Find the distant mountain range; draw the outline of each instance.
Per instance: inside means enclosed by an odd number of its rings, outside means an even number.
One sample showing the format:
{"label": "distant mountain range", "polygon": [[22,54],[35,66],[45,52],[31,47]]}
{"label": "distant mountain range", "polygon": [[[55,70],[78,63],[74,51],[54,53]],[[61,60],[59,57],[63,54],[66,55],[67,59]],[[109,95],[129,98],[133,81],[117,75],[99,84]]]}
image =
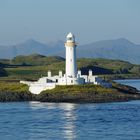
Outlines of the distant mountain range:
{"label": "distant mountain range", "polygon": [[[101,58],[116,59],[128,61],[132,63],[139,64],[140,64],[140,45],[135,44],[126,39],[122,38],[118,39],[112,40],[107,40],[99,41],[84,45],[81,45],[77,47],[77,55],[79,58],[83,57],[90,58]],[[28,40],[23,43],[11,46],[0,46],[0,58],[12,58],[19,55],[26,55],[38,53],[38,54],[50,56],[51,55],[65,56],[65,52],[64,43],[63,41],[59,41],[46,44],[41,43],[32,39],[31,39],[29,40]]]}
{"label": "distant mountain range", "polygon": [[47,55],[52,55],[58,53],[60,52],[58,51],[63,51],[64,49],[63,41],[59,41],[46,44],[44,44],[32,39],[28,40],[20,44],[9,46],[0,46],[0,58],[12,58],[19,55],[27,55],[34,54],[38,53],[36,54]]}

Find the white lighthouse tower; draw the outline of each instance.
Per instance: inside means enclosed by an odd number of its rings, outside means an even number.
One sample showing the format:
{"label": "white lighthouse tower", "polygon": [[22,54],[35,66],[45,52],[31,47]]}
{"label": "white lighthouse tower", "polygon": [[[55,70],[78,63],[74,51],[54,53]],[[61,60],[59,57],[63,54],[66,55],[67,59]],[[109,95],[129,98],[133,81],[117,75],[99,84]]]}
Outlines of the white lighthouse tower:
{"label": "white lighthouse tower", "polygon": [[77,72],[76,57],[76,47],[75,38],[73,34],[71,33],[69,33],[66,38],[66,44],[65,42],[66,52],[66,77],[76,78],[77,76]]}
{"label": "white lighthouse tower", "polygon": [[41,77],[38,81],[33,82],[29,81],[20,81],[20,83],[27,84],[29,87],[29,91],[34,94],[38,94],[45,90],[49,90],[55,88],[57,84],[58,85],[73,85],[88,84],[100,84],[105,85],[108,83],[103,83],[101,79],[98,78],[98,76],[95,76],[93,75],[91,70],[89,70],[89,75],[82,75],[80,69],[77,73],[76,55],[76,47],[75,36],[71,33],[69,33],[66,37],[65,47],[66,49],[66,65],[65,72],[67,72],[63,75],[62,71],[59,71],[59,75],[55,75],[53,76],[51,75],[51,71],[48,71],[48,76],[45,77]]}
{"label": "white lighthouse tower", "polygon": [[65,47],[66,49],[66,63],[65,72],[64,76],[58,79],[58,84],[61,85],[74,85],[83,84],[84,82],[84,78],[80,77],[79,73],[78,75],[77,72],[76,56],[76,47],[75,36],[71,33],[69,33],[66,37]]}

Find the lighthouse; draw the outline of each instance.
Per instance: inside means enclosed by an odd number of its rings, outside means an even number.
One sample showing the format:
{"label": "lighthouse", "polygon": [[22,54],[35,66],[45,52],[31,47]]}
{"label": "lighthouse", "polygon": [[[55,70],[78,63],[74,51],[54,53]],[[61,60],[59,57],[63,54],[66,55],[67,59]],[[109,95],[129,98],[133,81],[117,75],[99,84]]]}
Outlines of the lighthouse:
{"label": "lighthouse", "polygon": [[56,87],[56,85],[73,85],[90,84],[96,84],[96,85],[100,84],[110,86],[106,84],[108,83],[103,83],[102,80],[95,75],[93,75],[91,70],[89,70],[89,74],[87,75],[82,75],[80,70],[79,69],[77,73],[76,55],[76,45],[77,47],[75,40],[75,36],[71,33],[69,33],[66,37],[65,47],[66,51],[66,61],[65,74],[63,75],[62,71],[59,71],[59,75],[55,75],[53,76],[51,75],[51,71],[48,71],[48,76],[42,77],[38,79],[39,80],[34,82],[28,81],[20,81],[20,83],[25,84],[27,84],[29,87],[29,91],[34,94],[39,94],[43,91],[46,90],[50,90]]}
{"label": "lighthouse", "polygon": [[65,47],[66,49],[66,77],[75,78],[77,75],[77,71],[76,56],[76,49],[75,36],[71,33],[69,33],[66,37]]}

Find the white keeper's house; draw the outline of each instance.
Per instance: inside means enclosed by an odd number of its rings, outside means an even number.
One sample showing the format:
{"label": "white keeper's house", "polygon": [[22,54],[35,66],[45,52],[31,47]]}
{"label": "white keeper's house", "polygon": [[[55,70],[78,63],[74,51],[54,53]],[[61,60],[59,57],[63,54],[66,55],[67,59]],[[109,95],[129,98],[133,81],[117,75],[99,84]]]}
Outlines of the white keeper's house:
{"label": "white keeper's house", "polygon": [[76,55],[76,48],[77,46],[75,40],[75,36],[71,33],[69,33],[66,38],[65,46],[66,50],[66,61],[65,70],[65,74],[63,75],[62,71],[59,71],[59,74],[54,76],[51,75],[51,71],[48,71],[48,75],[47,77],[43,77],[39,79],[40,80],[34,82],[24,81],[20,81],[20,83],[27,84],[29,87],[29,91],[34,94],[38,94],[45,90],[47,90],[52,89],[56,87],[56,85],[72,85],[89,84],[94,84],[98,85],[99,84],[103,84],[103,82],[98,76],[94,75],[93,76],[92,70],[89,70],[89,74],[87,75],[81,75],[81,71],[79,69],[77,72]]}

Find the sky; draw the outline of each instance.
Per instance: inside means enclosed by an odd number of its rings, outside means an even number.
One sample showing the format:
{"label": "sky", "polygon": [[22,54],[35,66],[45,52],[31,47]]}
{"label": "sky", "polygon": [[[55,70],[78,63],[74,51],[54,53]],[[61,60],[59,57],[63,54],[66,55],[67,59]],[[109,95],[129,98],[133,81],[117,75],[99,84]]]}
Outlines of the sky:
{"label": "sky", "polygon": [[140,44],[140,0],[0,0],[0,44],[2,45],[17,44],[26,40],[30,39],[34,39],[41,42],[50,42],[60,40],[64,40],[67,33],[71,32],[75,34],[77,42],[80,44],[85,44],[100,40],[114,39],[121,38],[125,38],[135,43]]}

